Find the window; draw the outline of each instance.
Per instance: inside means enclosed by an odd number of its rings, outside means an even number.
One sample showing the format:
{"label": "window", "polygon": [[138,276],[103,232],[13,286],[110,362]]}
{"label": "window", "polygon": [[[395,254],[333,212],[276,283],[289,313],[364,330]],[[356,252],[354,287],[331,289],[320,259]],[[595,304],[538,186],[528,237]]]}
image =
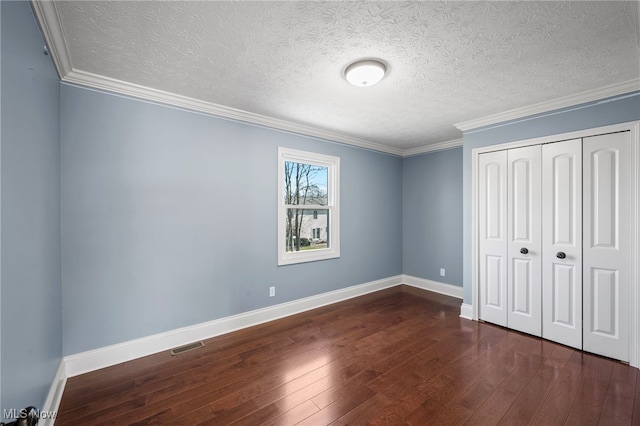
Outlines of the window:
{"label": "window", "polygon": [[[340,257],[339,242],[339,158],[284,148],[279,148],[278,179],[278,265],[284,265],[335,258]],[[326,232],[321,236],[323,228]]]}

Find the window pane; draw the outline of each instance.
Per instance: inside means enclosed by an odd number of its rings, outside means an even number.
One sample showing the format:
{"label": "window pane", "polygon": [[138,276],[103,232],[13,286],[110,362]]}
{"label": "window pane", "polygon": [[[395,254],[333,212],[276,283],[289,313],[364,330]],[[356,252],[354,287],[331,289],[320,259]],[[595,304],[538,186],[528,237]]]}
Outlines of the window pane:
{"label": "window pane", "polygon": [[286,208],[285,227],[286,252],[293,252],[297,251],[325,249],[329,247],[328,235],[329,227],[329,209],[315,210],[306,210],[302,209]]}
{"label": "window pane", "polygon": [[327,205],[328,172],[328,168],[309,164],[285,161],[284,192],[284,203],[290,205]]}

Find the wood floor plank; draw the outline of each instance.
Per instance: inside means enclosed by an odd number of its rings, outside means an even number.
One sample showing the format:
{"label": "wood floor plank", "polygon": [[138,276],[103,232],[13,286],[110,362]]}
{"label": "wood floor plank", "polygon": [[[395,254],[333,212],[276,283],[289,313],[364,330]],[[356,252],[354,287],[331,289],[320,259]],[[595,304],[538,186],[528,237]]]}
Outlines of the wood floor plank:
{"label": "wood floor plank", "polygon": [[299,425],[310,425],[314,426],[321,425],[327,425],[338,419],[368,399],[376,394],[365,385],[353,385],[346,393],[342,389],[338,390],[340,397],[335,399],[332,403],[322,408],[317,412],[300,422]]}
{"label": "wood floor plank", "polygon": [[501,386],[505,389],[517,395],[519,395],[542,366],[543,364],[543,360],[536,356],[520,358],[518,366]]}
{"label": "wood floor plank", "polygon": [[628,366],[618,363],[614,364],[610,381],[599,422],[599,424],[606,425],[632,425],[634,398],[635,400],[635,393],[637,370],[628,368]]}
{"label": "wood floor plank", "polygon": [[249,414],[245,415],[236,421],[230,424],[237,426],[250,426],[267,424],[267,423],[281,415],[282,413],[279,409],[275,404],[269,404]]}
{"label": "wood floor plank", "polygon": [[[287,412],[320,394],[333,387],[333,377],[329,375],[330,376],[325,376],[318,380],[300,389],[289,393],[287,388],[285,391],[283,396],[275,402],[276,406],[283,412]],[[263,401],[263,397],[256,401],[259,405]],[[265,398],[271,399],[273,394],[268,394]],[[282,393],[279,389],[278,393]]]}
{"label": "wood floor plank", "polygon": [[306,401],[297,406],[294,407],[268,422],[269,425],[280,425],[284,426],[297,424],[303,421],[320,410],[314,403],[307,399]]}
{"label": "wood floor plank", "polygon": [[445,384],[435,396],[429,398],[417,409],[404,419],[408,424],[422,424],[428,419],[436,424],[461,424],[472,415],[473,411],[460,404],[455,403],[470,387],[475,387],[477,382],[489,371],[493,368],[495,361],[490,357],[484,357],[487,347],[479,344],[478,348],[484,348],[484,350],[475,351],[469,350],[463,352],[466,356],[458,357],[443,367],[440,376]]}
{"label": "wood floor plank", "polygon": [[388,387],[381,392],[377,393],[371,398],[356,407],[338,419],[342,424],[371,423],[376,423],[369,420],[382,408],[390,406],[403,397],[406,393],[407,389],[411,389],[421,383],[424,380],[419,376],[412,373],[395,382],[394,384]]}
{"label": "wood floor plank", "polygon": [[637,377],[636,382],[636,387],[634,405],[632,417],[632,425],[636,425],[640,424],[640,373],[636,374]]}
{"label": "wood floor plank", "polygon": [[613,369],[613,361],[589,355],[593,360],[588,368],[585,369],[583,377],[582,387],[573,405],[565,424],[570,425],[597,425],[599,421],[602,410],[607,394],[609,384]]}
{"label": "wood floor plank", "polygon": [[[121,406],[121,404],[125,404],[129,401],[131,397],[129,393],[123,392],[111,397],[96,398],[94,401],[87,402],[75,409],[65,411],[66,415],[76,418],[90,417],[97,412],[104,411],[114,415]],[[136,387],[136,395],[140,398],[144,398],[145,395],[163,390],[167,388],[174,388],[178,386],[174,377],[168,377],[161,380],[152,382],[148,382],[143,385]],[[81,401],[86,400],[82,397]]]}
{"label": "wood floor plank", "polygon": [[498,387],[474,413],[464,424],[466,426],[476,426],[497,425],[502,418],[516,399],[518,395],[502,387]]}
{"label": "wood floor plank", "polygon": [[518,423],[527,424],[532,420],[538,409],[542,404],[560,374],[560,368],[543,364],[507,411],[498,425],[510,425]]}
{"label": "wood floor plank", "polygon": [[566,366],[574,352],[574,349],[562,345],[556,344],[552,344],[552,349],[548,356],[545,357],[545,364],[563,368]]}
{"label": "wood floor plank", "polygon": [[532,420],[532,424],[547,425],[551,426],[556,425],[563,425],[565,422],[582,386],[583,370],[579,365],[567,362],[560,375],[549,392]]}
{"label": "wood floor plank", "polygon": [[68,379],[56,422],[57,426],[82,425],[298,425],[462,425],[532,424],[537,425],[640,425],[640,375],[637,370],[614,361],[492,325],[459,318],[460,300],[402,286],[326,306],[275,321],[205,340],[205,347],[172,357],[167,351]]}
{"label": "wood floor plank", "polygon": [[201,424],[207,424],[207,422],[210,422],[213,417],[213,413],[210,407],[208,405],[202,407],[199,409],[191,412],[180,417],[173,416],[170,422],[171,426],[191,426]]}
{"label": "wood floor plank", "polygon": [[[474,414],[479,408],[496,390],[505,379],[514,371],[518,364],[516,363],[505,363],[502,359],[509,358],[506,352],[501,358],[489,358],[494,360],[494,365],[473,384],[455,395],[442,411],[444,414],[442,420],[446,422],[447,418],[454,419],[456,424],[462,424]],[[495,356],[495,352],[489,355]],[[452,416],[447,415],[452,412]]]}

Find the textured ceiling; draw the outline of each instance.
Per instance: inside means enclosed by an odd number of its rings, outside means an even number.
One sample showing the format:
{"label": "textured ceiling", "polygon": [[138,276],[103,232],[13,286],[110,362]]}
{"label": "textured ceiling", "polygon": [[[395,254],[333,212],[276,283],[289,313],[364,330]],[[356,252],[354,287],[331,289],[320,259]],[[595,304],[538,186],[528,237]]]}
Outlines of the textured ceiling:
{"label": "textured ceiling", "polygon": [[[245,111],[305,125],[404,150],[462,137],[455,123],[640,78],[640,40],[638,2],[592,1],[447,2],[303,1],[274,2],[222,1],[179,2],[175,1],[55,1],[57,15],[70,63],[73,69]],[[343,69],[353,60],[365,57],[382,58],[388,65],[388,75],[380,84],[367,88],[351,87],[342,76]]]}

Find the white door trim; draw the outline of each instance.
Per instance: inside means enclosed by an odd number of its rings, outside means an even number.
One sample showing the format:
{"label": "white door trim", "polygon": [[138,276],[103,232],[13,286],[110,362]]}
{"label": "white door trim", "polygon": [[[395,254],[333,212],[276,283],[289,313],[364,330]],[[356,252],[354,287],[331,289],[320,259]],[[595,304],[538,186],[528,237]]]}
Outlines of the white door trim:
{"label": "white door trim", "polygon": [[630,365],[640,369],[640,268],[637,261],[640,250],[640,218],[640,120],[618,124],[536,138],[476,148],[472,150],[472,277],[471,281],[472,289],[472,299],[471,304],[473,316],[472,320],[478,320],[479,310],[478,296],[479,290],[479,266],[478,257],[479,253],[478,226],[478,170],[480,154],[500,150],[549,143],[609,133],[624,131],[630,131],[632,140],[631,152],[633,157],[631,174],[633,198],[630,203],[632,209],[630,226],[632,238],[630,255],[632,260],[631,264],[630,313]]}
{"label": "white door trim", "polygon": [[630,360],[630,364],[635,367],[640,369],[640,268],[638,260],[640,253],[640,140],[640,121],[631,124],[631,152],[632,164],[630,173],[631,177],[631,191],[634,197],[630,200],[631,216],[630,227],[631,239],[630,244],[631,248],[630,277],[632,284],[630,291]]}

